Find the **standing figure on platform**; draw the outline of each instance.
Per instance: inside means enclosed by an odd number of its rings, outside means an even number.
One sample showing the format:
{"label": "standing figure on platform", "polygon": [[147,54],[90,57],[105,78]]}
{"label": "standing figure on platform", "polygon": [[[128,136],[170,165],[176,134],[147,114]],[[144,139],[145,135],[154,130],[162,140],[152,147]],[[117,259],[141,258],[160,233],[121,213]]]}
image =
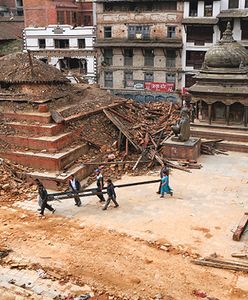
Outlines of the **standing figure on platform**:
{"label": "standing figure on platform", "polygon": [[53,214],[55,211],[55,209],[47,203],[48,201],[48,195],[47,191],[43,185],[39,180],[40,179],[36,179],[35,181],[37,185],[38,189],[39,196],[40,198],[40,202],[41,206],[40,213],[41,216],[44,216],[44,212],[46,208],[47,209],[51,211]]}
{"label": "standing figure on platform", "polygon": [[111,200],[114,202],[115,206],[114,206],[115,208],[119,207],[119,205],[116,200],[116,197],[115,188],[113,184],[111,179],[108,179],[107,182],[107,190],[108,198],[104,207],[103,210],[107,210],[107,209],[109,205]]}
{"label": "standing figure on platform", "polygon": [[169,179],[168,172],[164,172],[163,175],[163,176],[161,180],[161,187],[160,191],[161,195],[160,198],[164,198],[164,194],[166,193],[167,194],[171,194],[169,195],[173,196],[173,194],[172,190],[169,185]]}
{"label": "standing figure on platform", "polygon": [[99,202],[105,202],[105,199],[102,192],[104,185],[104,181],[102,173],[101,175],[101,171],[102,170],[98,169],[96,171],[96,175],[97,191],[97,195],[100,200]]}
{"label": "standing figure on platform", "polygon": [[74,198],[75,202],[75,205],[79,207],[81,206],[81,201],[79,196],[78,195],[79,191],[80,193],[81,187],[79,180],[72,174],[70,177],[69,182],[69,186],[71,189],[75,194]]}
{"label": "standing figure on platform", "polygon": [[181,118],[175,125],[171,126],[172,131],[174,132],[175,136],[175,137],[171,139],[174,141],[185,142],[189,140],[190,136],[190,125],[189,112],[188,108],[183,107],[180,113]]}

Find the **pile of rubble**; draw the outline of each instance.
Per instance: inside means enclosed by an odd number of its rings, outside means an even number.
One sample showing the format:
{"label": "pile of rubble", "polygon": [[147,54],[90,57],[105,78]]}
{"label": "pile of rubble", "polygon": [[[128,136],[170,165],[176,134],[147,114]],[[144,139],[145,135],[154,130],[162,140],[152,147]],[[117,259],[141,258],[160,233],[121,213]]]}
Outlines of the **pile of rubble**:
{"label": "pile of rubble", "polygon": [[26,170],[21,167],[10,162],[6,160],[0,159],[0,200],[1,204],[4,203],[11,203],[15,201],[31,199],[35,197],[36,191],[36,187],[31,183],[26,183]]}

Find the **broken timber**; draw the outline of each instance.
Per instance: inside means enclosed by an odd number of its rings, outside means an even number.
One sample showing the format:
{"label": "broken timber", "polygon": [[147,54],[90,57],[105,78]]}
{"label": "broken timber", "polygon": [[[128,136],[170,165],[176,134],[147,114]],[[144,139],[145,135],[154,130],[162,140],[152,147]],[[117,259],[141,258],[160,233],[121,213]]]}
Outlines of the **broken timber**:
{"label": "broken timber", "polygon": [[245,230],[246,226],[248,226],[248,212],[246,212],[242,218],[238,226],[233,235],[233,240],[236,241],[240,241],[241,237]]}
{"label": "broken timber", "polygon": [[192,260],[192,263],[199,265],[207,266],[216,268],[227,269],[231,270],[238,271],[248,272],[248,263],[231,260],[227,260],[215,259],[206,258],[204,259],[200,259]]}
{"label": "broken timber", "polygon": [[134,148],[140,152],[141,151],[141,147],[134,142],[132,138],[130,133],[129,133],[128,129],[126,129],[124,125],[119,121],[119,119],[114,116],[113,115],[113,114],[108,111],[106,110],[108,109],[103,109],[104,114],[105,114],[110,121],[120,130],[134,147]]}

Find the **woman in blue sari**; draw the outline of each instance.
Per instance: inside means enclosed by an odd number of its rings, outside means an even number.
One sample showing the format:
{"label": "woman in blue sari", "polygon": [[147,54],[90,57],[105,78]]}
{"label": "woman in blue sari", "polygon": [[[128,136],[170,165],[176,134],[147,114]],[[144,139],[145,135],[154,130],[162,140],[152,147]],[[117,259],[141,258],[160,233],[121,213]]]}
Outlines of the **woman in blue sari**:
{"label": "woman in blue sari", "polygon": [[163,176],[161,180],[161,191],[160,189],[161,194],[160,198],[163,198],[165,193],[170,194],[171,196],[173,195],[172,190],[169,185],[169,177],[167,172],[163,172]]}

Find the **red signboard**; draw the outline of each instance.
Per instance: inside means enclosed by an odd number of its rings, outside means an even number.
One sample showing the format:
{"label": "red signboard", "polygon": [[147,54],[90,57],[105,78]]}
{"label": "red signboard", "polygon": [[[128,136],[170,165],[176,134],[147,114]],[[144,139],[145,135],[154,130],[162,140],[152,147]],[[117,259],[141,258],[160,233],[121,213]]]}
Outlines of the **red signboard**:
{"label": "red signboard", "polygon": [[154,82],[145,82],[145,89],[153,91],[158,91],[169,92],[173,92],[175,87],[175,84],[173,83]]}

